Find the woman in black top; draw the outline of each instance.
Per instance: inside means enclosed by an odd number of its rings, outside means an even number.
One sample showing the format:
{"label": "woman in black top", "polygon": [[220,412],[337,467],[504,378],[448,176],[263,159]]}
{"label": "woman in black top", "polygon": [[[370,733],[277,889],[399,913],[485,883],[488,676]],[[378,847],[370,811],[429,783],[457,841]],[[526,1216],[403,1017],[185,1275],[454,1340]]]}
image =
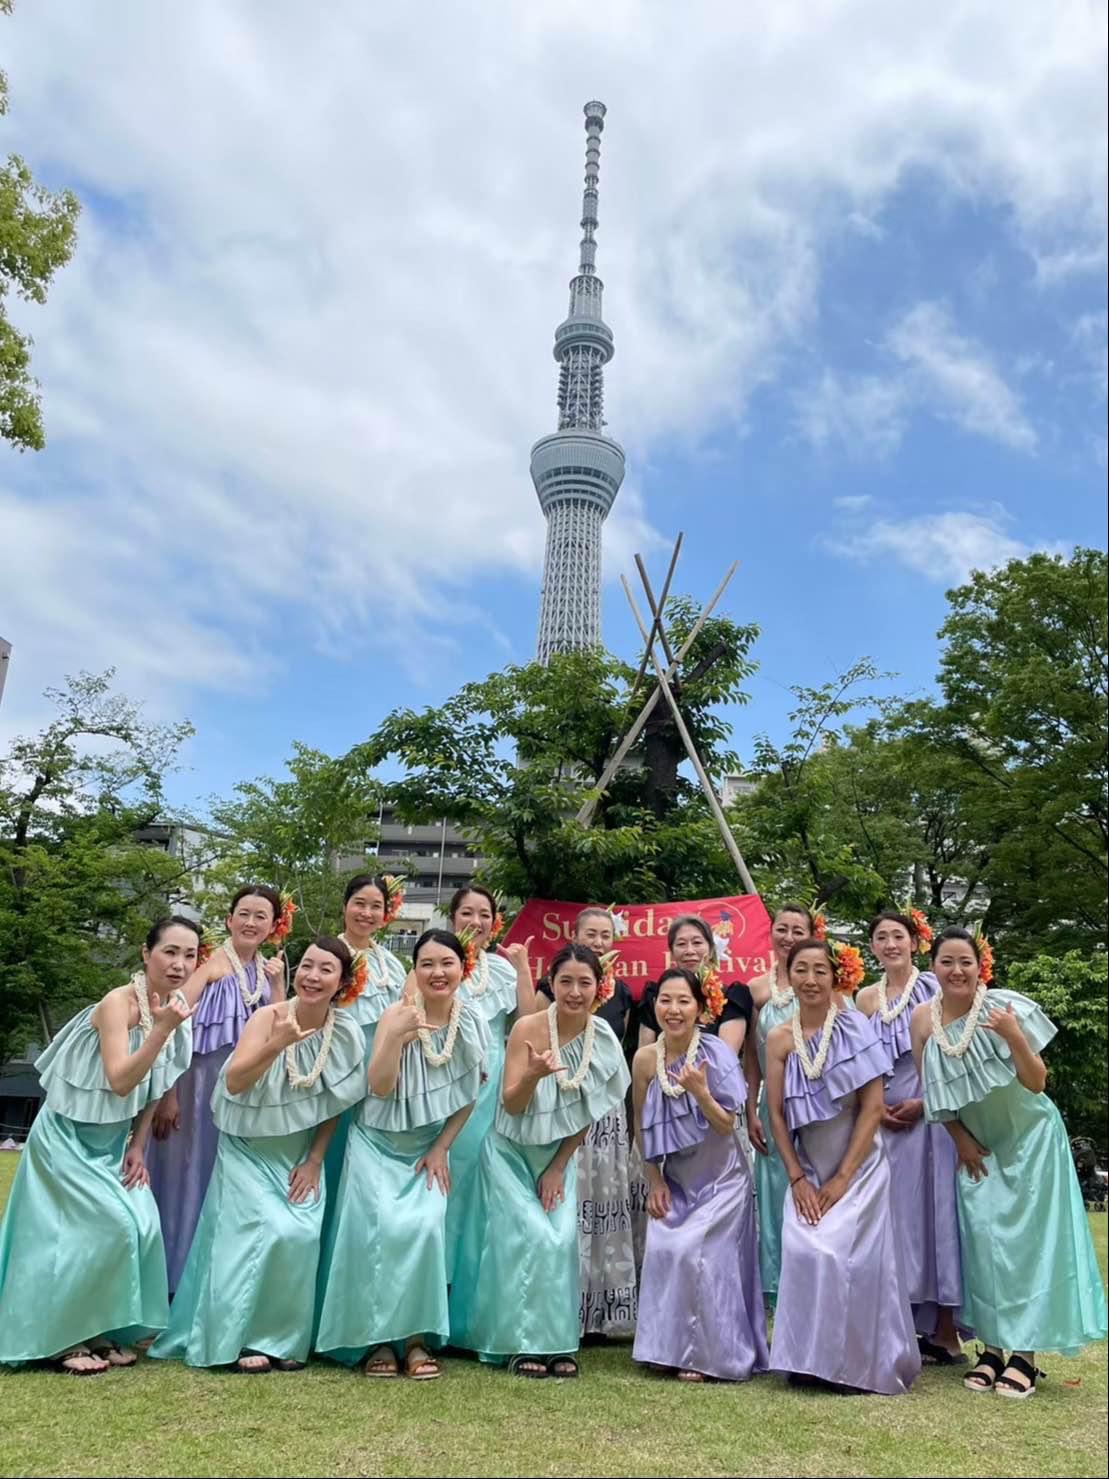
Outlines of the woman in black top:
{"label": "woman in black top", "polygon": [[[717,961],[713,934],[707,923],[697,915],[684,915],[674,920],[669,929],[667,939],[671,963],[698,974],[704,966],[716,967]],[[740,1058],[753,1008],[751,993],[746,985],[736,982],[724,988],[724,1007],[719,1017],[713,1023],[703,1024],[701,1030],[716,1035]],[[638,1045],[642,1047],[654,1043],[658,1035],[655,1007],[658,993],[657,983],[652,982],[647,986],[638,1007]]]}
{"label": "woman in black top", "polygon": [[[630,1335],[634,1330],[637,1311],[636,1265],[632,1240],[632,1209],[628,1167],[629,1137],[625,1106],[620,1106],[594,1123],[578,1153],[577,1178],[580,1267],[580,1318],[582,1335]],[[611,914],[602,908],[586,908],[575,920],[574,943],[587,946],[601,956],[613,949],[615,930]],[[611,996],[597,1008],[597,1015],[604,1018],[619,1040],[623,1042],[634,1002],[625,982],[616,979]],[[550,983],[545,979],[537,986],[545,1007],[551,996]]]}

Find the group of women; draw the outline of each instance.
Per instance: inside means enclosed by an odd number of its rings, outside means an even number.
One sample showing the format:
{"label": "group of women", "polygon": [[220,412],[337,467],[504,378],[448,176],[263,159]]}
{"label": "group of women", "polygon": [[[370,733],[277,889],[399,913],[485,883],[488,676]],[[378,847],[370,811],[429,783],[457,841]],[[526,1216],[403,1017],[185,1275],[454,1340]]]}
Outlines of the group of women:
{"label": "group of women", "polygon": [[918,923],[897,910],[878,915],[868,931],[881,976],[852,1001],[837,952],[801,906],[775,914],[771,970],[750,984],[720,982],[710,927],[694,915],[675,920],[668,937],[670,965],[637,1003],[612,969],[612,916],[587,908],[536,990],[523,945],[496,950],[497,904],[483,888],[461,889],[450,904],[450,930],[428,930],[416,943],[410,972],[377,940],[391,909],[390,881],[363,874],[347,886],[341,934],[316,938],[302,954],[286,1000],[282,963],[259,955],[281,911],[273,891],[249,884],[231,902],[225,943],[200,965],[198,926],[177,916],[153,926],[136,976],[72,1020],[38,1061],[46,1099],[25,1146],[0,1234],[0,1364],[49,1361],[78,1376],[134,1364],[139,1343],[155,1358],[258,1372],[301,1369],[311,1352],[379,1379],[437,1379],[446,1346],[533,1379],[576,1377],[582,1336],[634,1333],[633,1360],[687,1382],[742,1381],[768,1369],[842,1392],[902,1393],[927,1363],[963,1364],[962,1340],[974,1333],[983,1349],[963,1379],[968,1391],[1026,1398],[1037,1390],[1036,1353],[1074,1350],[1106,1334],[1106,1304],[1062,1120],[1047,1096],[1042,1052],[1055,1030],[1032,1001],[982,980],[980,941],[963,929],[945,929],[932,944],[931,971],[917,969]]}

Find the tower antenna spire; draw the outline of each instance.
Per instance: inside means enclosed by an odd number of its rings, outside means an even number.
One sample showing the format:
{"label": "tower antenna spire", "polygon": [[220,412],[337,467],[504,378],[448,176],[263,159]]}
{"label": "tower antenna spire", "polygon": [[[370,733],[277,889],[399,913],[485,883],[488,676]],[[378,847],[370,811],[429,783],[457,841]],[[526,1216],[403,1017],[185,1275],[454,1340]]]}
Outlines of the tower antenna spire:
{"label": "tower antenna spire", "polygon": [[548,525],[541,599],[537,657],[544,663],[556,652],[600,645],[601,529],[623,481],[625,462],[623,449],[604,433],[604,368],[614,355],[613,335],[602,314],[603,283],[596,273],[600,143],[606,112],[605,104],[595,100],[585,104],[586,153],[579,269],[570,284],[569,314],[556,331],[553,353],[560,366],[557,398],[559,430],[534,444],[531,459],[531,476]]}

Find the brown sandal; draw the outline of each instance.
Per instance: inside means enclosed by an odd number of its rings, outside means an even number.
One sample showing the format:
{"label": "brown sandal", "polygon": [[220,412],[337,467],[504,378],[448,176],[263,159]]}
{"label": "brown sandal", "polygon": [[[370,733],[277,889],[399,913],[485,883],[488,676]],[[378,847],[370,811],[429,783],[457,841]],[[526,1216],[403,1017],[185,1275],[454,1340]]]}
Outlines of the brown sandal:
{"label": "brown sandal", "polygon": [[387,1345],[379,1345],[371,1354],[363,1364],[363,1374],[372,1378],[396,1378],[399,1374],[398,1364],[392,1348]]}
{"label": "brown sandal", "polygon": [[136,1351],[126,1347],[121,1347],[115,1342],[105,1339],[88,1342],[89,1353],[104,1360],[112,1367],[125,1368],[134,1366],[137,1362],[138,1356]]}
{"label": "brown sandal", "polygon": [[[78,1345],[55,1358],[54,1363],[59,1370],[67,1374],[81,1377],[98,1376],[110,1370],[110,1363],[102,1357],[94,1354],[86,1345]],[[94,1366],[77,1366],[70,1363],[75,1361],[91,1361],[100,1363]]]}
{"label": "brown sandal", "polygon": [[423,1381],[438,1379],[442,1374],[441,1366],[437,1360],[433,1358],[423,1345],[416,1344],[406,1351],[404,1363],[406,1375],[414,1380]]}

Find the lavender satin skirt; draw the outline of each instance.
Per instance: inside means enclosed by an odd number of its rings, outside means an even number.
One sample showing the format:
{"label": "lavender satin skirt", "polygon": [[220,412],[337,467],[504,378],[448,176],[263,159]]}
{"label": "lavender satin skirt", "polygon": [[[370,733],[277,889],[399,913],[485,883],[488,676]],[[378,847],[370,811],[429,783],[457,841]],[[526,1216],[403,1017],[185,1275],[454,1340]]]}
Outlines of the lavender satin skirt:
{"label": "lavender satin skirt", "polygon": [[[942,1124],[928,1124],[922,1117],[909,1130],[880,1132],[889,1163],[894,1230],[902,1270],[917,1332],[930,1337],[936,1330],[940,1306],[958,1309],[962,1302],[962,1290],[956,1192],[957,1159],[952,1138]],[[921,1084],[911,1054],[902,1055],[896,1062],[893,1075],[886,1083],[885,1098],[887,1105],[922,1096]]]}
{"label": "lavender satin skirt", "polygon": [[[906,1393],[919,1373],[921,1365],[907,1290],[900,1266],[891,1210],[889,1165],[879,1135],[843,1196],[814,1227],[800,1220],[792,1195],[786,1195],[783,1220],[781,1269],[771,1352],[771,1367],[782,1372],[812,1376],[831,1383],[886,1395]],[[834,1174],[849,1143],[855,1122],[856,1094],[851,1094],[833,1120],[807,1125],[796,1136],[801,1163],[819,1186]]]}
{"label": "lavender satin skirt", "polygon": [[648,1221],[633,1358],[639,1362],[700,1373],[723,1380],[742,1381],[768,1368],[769,1360],[757,1248],[757,1226],[750,1169],[735,1135],[721,1136],[710,1130],[699,1146],[667,1157],[662,1166],[673,1204],[666,1219]]}
{"label": "lavender satin skirt", "polygon": [[219,1138],[210,1107],[211,1096],[220,1072],[235,1045],[228,1043],[208,1053],[194,1053],[191,1065],[177,1084],[181,1126],[164,1141],[149,1140],[147,1159],[153,1191],[158,1205],[166,1254],[168,1287],[171,1295],[176,1291],[182,1276],[214,1166]]}

